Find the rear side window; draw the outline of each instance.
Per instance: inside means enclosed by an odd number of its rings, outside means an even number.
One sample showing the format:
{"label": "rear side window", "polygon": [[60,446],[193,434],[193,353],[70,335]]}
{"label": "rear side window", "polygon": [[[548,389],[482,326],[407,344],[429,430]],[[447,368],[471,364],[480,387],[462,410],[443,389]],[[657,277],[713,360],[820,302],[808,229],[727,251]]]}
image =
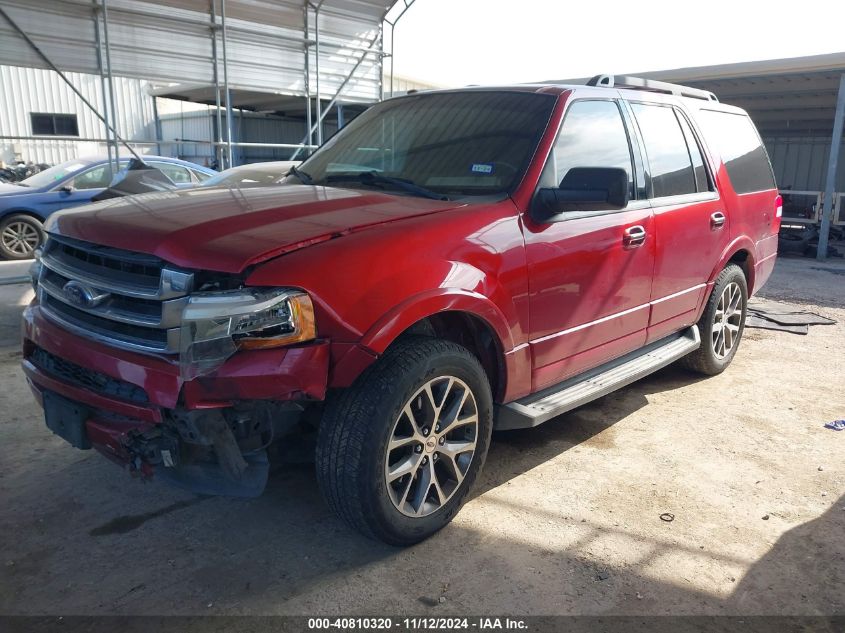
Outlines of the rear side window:
{"label": "rear side window", "polygon": [[746,115],[706,110],[701,110],[698,118],[707,139],[713,144],[721,156],[734,189],[738,194],[772,189],[776,187],[774,177],[766,151],[758,134],[751,121]]}
{"label": "rear side window", "polygon": [[696,178],[687,143],[673,108],[660,105],[633,103],[631,105],[643,138],[650,168],[654,198],[660,197],[697,193]]}
{"label": "rear side window", "polygon": [[685,116],[681,115],[675,112],[682,127],[692,161],[697,188],[699,192],[703,192],[712,190],[710,180],[705,166],[702,152],[688,121]]}
{"label": "rear side window", "polygon": [[580,100],[572,103],[567,112],[553,154],[555,169],[555,186],[559,186],[570,169],[581,167],[612,167],[625,169],[628,175],[629,187],[629,198],[634,199],[633,169],[627,133],[618,105],[612,101],[588,101]]}

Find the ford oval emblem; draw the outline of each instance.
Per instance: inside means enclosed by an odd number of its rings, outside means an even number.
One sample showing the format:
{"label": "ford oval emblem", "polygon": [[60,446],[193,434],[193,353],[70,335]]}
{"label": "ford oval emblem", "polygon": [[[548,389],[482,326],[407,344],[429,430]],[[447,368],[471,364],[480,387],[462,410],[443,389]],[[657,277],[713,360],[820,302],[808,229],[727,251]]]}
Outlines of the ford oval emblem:
{"label": "ford oval emblem", "polygon": [[62,290],[66,301],[72,305],[83,308],[92,308],[97,306],[110,296],[108,293],[102,293],[78,281],[71,280],[64,285]]}

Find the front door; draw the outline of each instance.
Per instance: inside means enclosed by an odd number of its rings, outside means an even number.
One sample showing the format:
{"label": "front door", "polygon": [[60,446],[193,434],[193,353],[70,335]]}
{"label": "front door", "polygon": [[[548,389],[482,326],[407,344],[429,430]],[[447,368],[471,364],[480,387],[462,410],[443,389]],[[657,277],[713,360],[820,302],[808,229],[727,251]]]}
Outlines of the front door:
{"label": "front door", "polygon": [[634,168],[640,160],[634,137],[629,134],[619,103],[614,100],[582,99],[569,104],[560,132],[541,179],[540,187],[557,187],[570,169],[578,167],[605,167],[624,168],[628,173],[630,202],[626,208],[562,213],[551,222],[537,224],[525,213],[524,229],[529,280],[530,334],[533,363],[532,390],[541,389],[640,347],[645,343],[654,259],[653,221],[639,169]]}

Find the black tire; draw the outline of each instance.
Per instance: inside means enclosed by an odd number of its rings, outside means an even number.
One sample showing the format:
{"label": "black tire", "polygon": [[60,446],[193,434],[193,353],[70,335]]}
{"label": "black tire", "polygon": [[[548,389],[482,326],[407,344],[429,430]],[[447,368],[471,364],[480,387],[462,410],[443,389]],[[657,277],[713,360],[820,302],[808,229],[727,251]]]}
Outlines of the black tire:
{"label": "black tire", "polygon": [[45,235],[41,222],[34,217],[26,214],[15,214],[4,217],[0,223],[0,257],[9,260],[33,259],[35,250],[44,244]]}
{"label": "black tire", "polygon": [[[717,375],[725,370],[737,352],[744,330],[748,296],[747,282],[744,273],[740,267],[734,264],[729,264],[722,271],[717,278],[698,325],[702,341],[701,346],[695,351],[681,359],[680,364],[693,371],[707,375]],[[729,350],[723,354],[717,353],[719,332],[716,326],[717,315],[722,297],[728,287],[733,284],[737,286],[741,295],[741,301],[738,312],[738,330],[732,334],[732,343]]]}
{"label": "black tire", "polygon": [[[458,511],[484,464],[491,436],[493,408],[491,389],[486,375],[477,358],[464,348],[452,342],[424,337],[409,337],[397,342],[349,388],[335,393],[329,398],[319,429],[316,454],[317,477],[322,492],[330,508],[350,526],[367,536],[393,545],[404,546],[422,541],[448,524]],[[401,512],[388,481],[389,457],[388,444],[395,436],[406,407],[421,401],[420,390],[427,384],[438,385],[449,379],[440,377],[450,377],[440,406],[445,410],[452,386],[461,383],[470,390],[479,420],[473,430],[475,447],[462,480],[455,485],[450,497],[429,514],[415,518]],[[442,444],[448,438],[436,439],[437,435],[430,429],[430,438],[418,451],[416,446],[408,450],[427,460],[431,442]],[[440,465],[436,466],[437,458],[431,453],[431,470],[455,463],[441,458]],[[416,471],[408,476],[408,491],[419,479]],[[432,494],[441,495],[440,481]],[[428,495],[426,491],[419,507],[425,506]],[[454,413],[456,420],[465,408]]]}

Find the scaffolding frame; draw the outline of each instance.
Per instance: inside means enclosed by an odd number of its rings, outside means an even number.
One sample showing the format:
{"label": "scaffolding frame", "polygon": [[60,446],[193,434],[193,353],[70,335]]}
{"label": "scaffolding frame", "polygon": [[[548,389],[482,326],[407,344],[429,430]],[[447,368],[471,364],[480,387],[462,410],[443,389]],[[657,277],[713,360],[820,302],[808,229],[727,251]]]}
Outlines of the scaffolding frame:
{"label": "scaffolding frame", "polygon": [[[397,23],[416,0],[401,0],[402,9],[395,19],[388,20],[388,14],[401,1],[396,0],[382,16],[374,37],[363,46],[321,42],[320,14],[326,0],[302,0],[302,38],[278,34],[281,39],[301,44],[303,53],[303,73],[306,133],[300,143],[246,143],[236,141],[233,132],[233,113],[232,94],[230,89],[226,0],[208,0],[209,30],[215,112],[212,141],[191,141],[195,143],[211,145],[215,148],[215,158],[220,168],[234,167],[237,163],[234,147],[261,147],[293,150],[292,159],[296,159],[302,152],[315,149],[323,143],[325,117],[335,108],[339,129],[344,125],[343,104],[339,102],[346,88],[366,61],[370,62],[366,70],[378,69],[378,102],[384,98],[384,59],[390,57],[390,87],[392,96],[394,71],[393,55],[394,31]],[[101,111],[84,96],[53,60],[48,57],[1,6],[0,14],[47,66],[57,74],[104,125],[105,139],[73,139],[77,141],[104,142],[107,148],[109,169],[116,171],[119,164],[121,144],[136,158],[142,159],[130,145],[172,145],[178,143],[161,140],[156,94],[152,96],[156,139],[126,141],[120,134],[112,70],[109,31],[109,0],[91,0],[91,9],[94,26],[94,43],[98,74],[103,95]],[[320,62],[325,46],[349,50],[358,56],[332,95],[327,100],[320,87]],[[112,11],[149,16],[149,12],[122,6],[112,7]],[[390,26],[390,53],[384,50],[384,23]],[[162,12],[155,16],[180,21],[185,20]],[[43,140],[34,136],[14,136],[16,140]],[[242,33],[250,30],[238,27]]]}

